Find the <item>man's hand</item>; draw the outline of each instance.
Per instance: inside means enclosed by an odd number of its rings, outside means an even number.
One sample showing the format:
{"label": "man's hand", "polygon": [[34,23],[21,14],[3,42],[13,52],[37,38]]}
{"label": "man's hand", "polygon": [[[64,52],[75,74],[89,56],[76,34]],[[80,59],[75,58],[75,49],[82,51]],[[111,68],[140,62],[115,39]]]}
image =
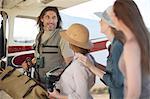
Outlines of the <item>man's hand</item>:
{"label": "man's hand", "polygon": [[29,67],[28,66],[25,60],[21,65],[21,66],[24,70],[28,70]]}
{"label": "man's hand", "polygon": [[23,65],[21,65],[24,70],[27,70],[31,67],[36,63],[36,59],[35,58],[31,59],[30,57],[27,57],[23,63],[21,64]]}
{"label": "man's hand", "polygon": [[33,58],[32,60],[32,64],[35,65],[36,63],[36,58]]}

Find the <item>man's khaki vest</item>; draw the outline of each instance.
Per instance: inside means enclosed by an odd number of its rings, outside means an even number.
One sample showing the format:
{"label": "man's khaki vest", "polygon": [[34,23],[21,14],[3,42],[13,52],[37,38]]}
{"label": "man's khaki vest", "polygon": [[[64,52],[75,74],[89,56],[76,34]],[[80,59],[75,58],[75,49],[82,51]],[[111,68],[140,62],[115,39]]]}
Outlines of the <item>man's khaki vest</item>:
{"label": "man's khaki vest", "polygon": [[[41,44],[40,45],[39,56],[42,57],[43,57],[44,63],[43,61],[44,68],[39,68],[39,71],[40,77],[44,77],[47,72],[59,67],[60,67],[60,68],[64,66],[65,64],[63,57],[61,53],[61,50],[59,44],[60,46],[60,40],[61,38],[59,33],[60,31],[60,29],[55,29],[57,30],[53,31],[51,37],[43,43]],[[38,42],[37,38],[36,41],[36,45],[37,47]],[[36,47],[36,53],[38,53],[37,49],[39,48]],[[37,37],[38,39],[39,34]],[[36,54],[35,56],[37,57]]]}

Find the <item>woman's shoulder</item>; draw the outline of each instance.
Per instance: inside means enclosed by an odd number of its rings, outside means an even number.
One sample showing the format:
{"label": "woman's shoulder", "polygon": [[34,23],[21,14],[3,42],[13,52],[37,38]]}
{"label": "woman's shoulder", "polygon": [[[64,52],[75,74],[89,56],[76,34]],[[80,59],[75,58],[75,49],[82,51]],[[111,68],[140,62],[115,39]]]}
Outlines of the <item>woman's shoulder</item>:
{"label": "woman's shoulder", "polygon": [[124,45],[124,50],[123,50],[125,55],[129,56],[128,55],[140,56],[140,52],[141,52],[139,45],[136,41],[127,41]]}
{"label": "woman's shoulder", "polygon": [[84,66],[83,65],[79,60],[75,59],[75,61],[74,59],[72,65],[76,68],[83,68]]}
{"label": "woman's shoulder", "polygon": [[129,49],[132,50],[136,50],[140,49],[139,44],[138,45],[137,41],[133,40],[129,41],[127,41],[124,45],[124,49],[128,49],[127,50]]}
{"label": "woman's shoulder", "polygon": [[74,69],[78,71],[86,71],[88,69],[84,66],[83,62],[82,64],[79,60],[74,60],[72,64],[71,64]]}

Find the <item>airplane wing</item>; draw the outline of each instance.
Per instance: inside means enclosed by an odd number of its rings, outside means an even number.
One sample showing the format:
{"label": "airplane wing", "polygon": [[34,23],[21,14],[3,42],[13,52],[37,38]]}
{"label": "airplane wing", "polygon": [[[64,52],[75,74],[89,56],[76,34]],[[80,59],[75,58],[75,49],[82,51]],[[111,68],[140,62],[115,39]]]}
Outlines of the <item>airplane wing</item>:
{"label": "airplane wing", "polygon": [[16,12],[14,13],[18,12],[22,14],[23,15],[27,15],[25,14],[29,15],[30,14],[31,16],[35,16],[39,15],[39,12],[46,6],[56,6],[60,9],[64,9],[70,7],[80,4],[84,2],[91,1],[89,0],[0,0],[0,7],[1,9],[5,9],[9,11],[10,9],[11,13]]}

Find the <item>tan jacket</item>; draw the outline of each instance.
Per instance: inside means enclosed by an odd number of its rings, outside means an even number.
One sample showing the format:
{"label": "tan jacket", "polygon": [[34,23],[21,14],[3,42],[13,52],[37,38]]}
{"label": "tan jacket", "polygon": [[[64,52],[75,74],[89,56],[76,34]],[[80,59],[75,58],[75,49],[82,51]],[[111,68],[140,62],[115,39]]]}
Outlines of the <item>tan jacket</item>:
{"label": "tan jacket", "polygon": [[[87,68],[81,63],[77,60],[76,61],[75,57],[71,64],[67,67],[61,76],[61,77],[59,81],[56,85],[57,89],[60,89],[60,92],[63,94],[68,96],[68,99],[93,99],[90,93],[90,89],[91,89],[95,82],[95,75]],[[89,54],[88,57],[90,57]]]}

